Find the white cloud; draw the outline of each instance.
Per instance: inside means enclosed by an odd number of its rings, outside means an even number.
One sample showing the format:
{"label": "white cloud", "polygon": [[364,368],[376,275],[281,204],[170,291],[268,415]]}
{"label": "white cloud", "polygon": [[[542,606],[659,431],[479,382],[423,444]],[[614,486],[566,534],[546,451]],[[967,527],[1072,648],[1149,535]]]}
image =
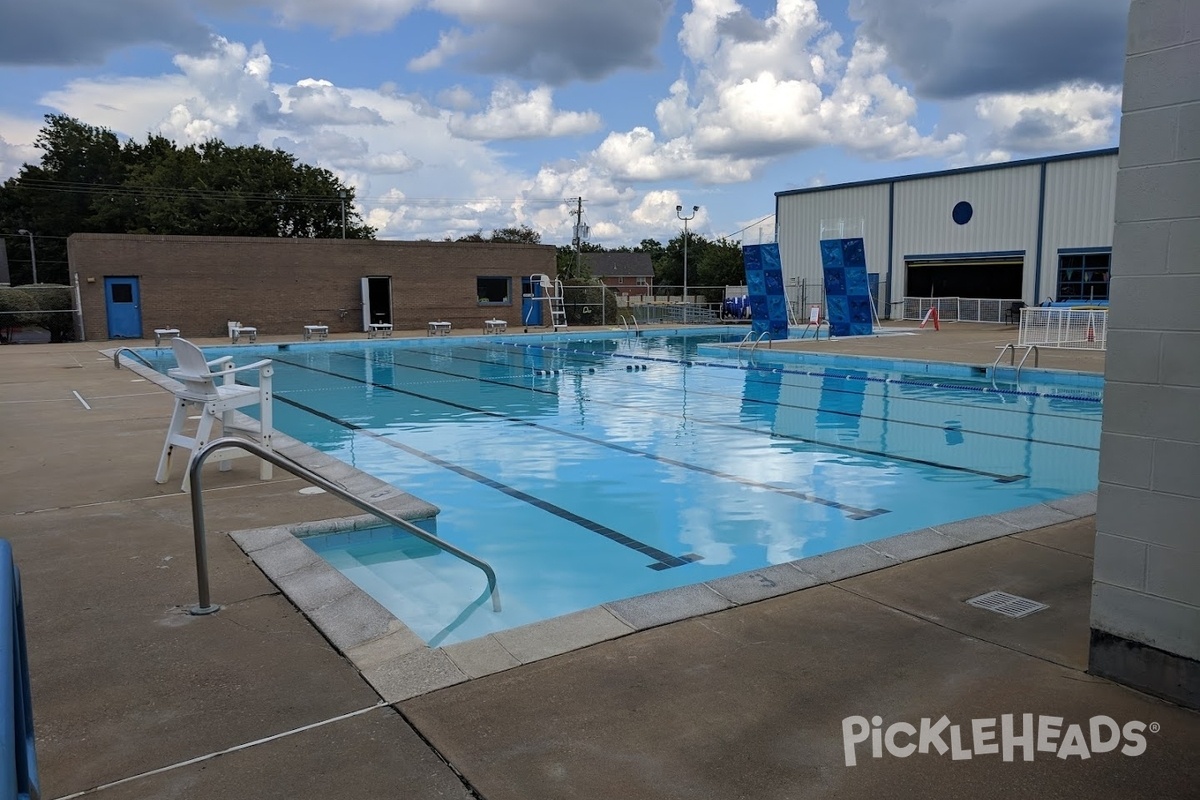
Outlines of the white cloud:
{"label": "white cloud", "polygon": [[[646,193],[630,215],[632,221],[643,226],[673,229],[681,224],[677,216],[677,206],[685,205],[678,192],[673,190],[654,190]],[[696,214],[695,219],[688,224],[693,228],[702,228],[706,223],[707,215],[703,206]],[[693,200],[692,205],[697,205]]]}
{"label": "white cloud", "polygon": [[38,163],[40,152],[30,145],[12,144],[0,136],[0,181],[16,175],[24,163]]}
{"label": "white cloud", "polygon": [[346,92],[340,90],[327,80],[304,79],[289,87],[283,109],[295,123],[306,125],[319,124],[347,125],[354,124],[381,124],[383,119],[375,109],[352,105]]}
{"label": "white cloud", "polygon": [[440,106],[455,111],[466,111],[473,110],[479,107],[479,103],[473,94],[464,87],[457,85],[440,92],[437,96],[437,101]]}
{"label": "white cloud", "polygon": [[914,98],[887,76],[888,64],[885,49],[871,42],[856,41],[848,58],[840,54],[842,39],[819,14],[815,0],[778,0],[773,14],[759,20],[735,0],[697,0],[684,16],[679,41],[695,75],[676,79],[655,109],[661,136],[644,126],[609,134],[593,154],[595,162],[619,179],[635,182],[693,179],[711,184],[749,181],[773,157],[830,145],[868,158],[951,157],[966,145],[960,134],[939,137],[921,133],[914,124],[918,109]]}
{"label": "white cloud", "polygon": [[556,110],[553,105],[553,94],[551,88],[543,86],[524,92],[513,82],[503,81],[493,90],[487,109],[479,114],[451,119],[450,128],[453,133],[467,139],[486,140],[521,139],[579,135],[597,130],[600,125],[599,115],[593,112],[571,112]]}
{"label": "white cloud", "polygon": [[688,137],[679,137],[660,143],[654,133],[647,128],[639,126],[626,133],[611,132],[593,154],[595,162],[620,180],[638,182],[693,179],[708,183],[730,183],[749,180],[762,162],[757,160],[718,156],[708,157],[698,154]]}
{"label": "white cloud", "polygon": [[0,181],[15,176],[24,164],[38,164],[42,154],[33,144],[41,126],[30,121],[0,114],[0,130],[5,133],[0,135]]}
{"label": "white cloud", "polygon": [[175,105],[158,129],[163,135],[184,143],[193,143],[217,137],[231,145],[254,143],[262,127],[276,121],[283,103],[270,84],[271,60],[261,42],[248,49],[244,44],[219,38],[211,53],[201,56],[178,55],[174,60],[194,94]]}
{"label": "white cloud", "polygon": [[[887,54],[880,46],[861,41],[855,43],[848,61],[839,54],[841,39],[819,15],[816,0],[778,0],[774,14],[759,22],[736,0],[696,0],[692,11],[685,14],[679,42],[697,67],[690,108],[696,149],[702,153],[752,157],[786,153],[826,145],[842,147],[873,158],[941,156],[961,148],[961,138],[938,139],[920,134],[912,124],[918,108],[907,91],[887,78]],[[681,99],[685,92],[676,85],[670,103],[660,104],[659,117],[677,128],[686,115]],[[745,35],[753,22],[756,35]]]}
{"label": "white cloud", "polygon": [[1096,84],[1082,85],[1066,85],[1050,91],[1025,94],[1001,94],[982,98],[974,105],[979,118],[991,127],[990,141],[996,149],[1024,152],[1060,151],[1104,146],[1113,139],[1121,104],[1121,90]]}

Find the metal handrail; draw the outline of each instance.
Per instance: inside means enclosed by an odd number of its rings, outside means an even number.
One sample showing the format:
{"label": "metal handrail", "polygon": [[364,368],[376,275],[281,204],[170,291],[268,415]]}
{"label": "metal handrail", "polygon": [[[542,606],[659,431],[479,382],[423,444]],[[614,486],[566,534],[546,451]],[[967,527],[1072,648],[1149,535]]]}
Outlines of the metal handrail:
{"label": "metal handrail", "polygon": [[[763,331],[755,340],[750,349],[749,353],[749,357],[752,357],[754,352],[758,345],[763,339],[765,337],[769,336],[770,331]],[[769,348],[773,340],[769,339]]]}
{"label": "metal handrail", "polygon": [[828,320],[821,319],[814,323],[810,321],[806,324],[801,336],[802,339],[806,337],[808,331],[815,326],[814,341],[819,341],[819,334],[821,326],[824,325],[827,331],[827,341],[832,338],[831,329]]}
{"label": "metal handrail", "polygon": [[1010,366],[1015,366],[1015,353],[1016,345],[1009,343],[1003,347],[993,363],[992,367],[993,375],[999,363],[1005,353],[1011,351]]}
{"label": "metal handrail", "polygon": [[[1027,345],[1027,349],[1025,354],[1016,368],[1016,379],[1019,384],[1020,371],[1031,352],[1034,354],[1035,361],[1034,368],[1038,368],[1040,355],[1037,345]],[[1015,347],[1014,349],[1014,357],[1015,355]]]}
{"label": "metal handrail", "polygon": [[487,577],[494,612],[501,611],[496,574],[489,564],[445,542],[421,529],[413,523],[395,516],[355,496],[331,481],[295,462],[255,443],[240,438],[227,436],[213,440],[198,450],[189,466],[189,476],[197,571],[199,603],[189,611],[194,615],[204,615],[216,612],[221,606],[210,603],[207,554],[201,480],[201,467],[209,455],[217,449],[232,447],[239,448],[315,485],[365,511],[401,528],[425,542],[482,570]]}
{"label": "metal handrail", "polygon": [[158,369],[152,363],[142,356],[135,350],[127,346],[124,346],[117,349],[113,354],[114,368],[120,370],[120,364],[119,360],[121,353],[125,352],[131,355],[152,369]]}

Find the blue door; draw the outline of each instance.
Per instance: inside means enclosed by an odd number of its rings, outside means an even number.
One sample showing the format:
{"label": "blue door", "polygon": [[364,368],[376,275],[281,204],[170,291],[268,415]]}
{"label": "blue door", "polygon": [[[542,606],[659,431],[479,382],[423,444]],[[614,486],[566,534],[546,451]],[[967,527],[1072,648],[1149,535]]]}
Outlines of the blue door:
{"label": "blue door", "polygon": [[105,277],[105,299],[109,338],[142,338],[142,323],[140,311],[140,295],[138,277]]}
{"label": "blue door", "polygon": [[542,313],[541,290],[540,282],[533,281],[529,276],[521,278],[522,288],[522,321],[525,326],[542,326]]}

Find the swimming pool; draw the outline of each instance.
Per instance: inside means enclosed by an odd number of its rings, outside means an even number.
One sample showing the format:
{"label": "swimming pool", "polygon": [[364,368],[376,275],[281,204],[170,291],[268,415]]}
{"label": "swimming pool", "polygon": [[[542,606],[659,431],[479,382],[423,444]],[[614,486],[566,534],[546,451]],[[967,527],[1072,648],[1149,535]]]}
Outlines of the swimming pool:
{"label": "swimming pool", "polygon": [[438,535],[495,566],[505,604],[501,614],[478,602],[484,581],[477,570],[389,528],[318,535],[304,541],[432,645],[448,644],[634,595],[710,580],[963,518],[1000,512],[1091,490],[1096,487],[1100,418],[1099,388],[1022,381],[1019,387],[964,373],[938,376],[855,366],[863,362],[844,358],[820,365],[720,359],[711,345],[741,339],[741,334],[708,336],[404,340],[224,349],[275,360],[276,425],[280,430],[440,507]]}

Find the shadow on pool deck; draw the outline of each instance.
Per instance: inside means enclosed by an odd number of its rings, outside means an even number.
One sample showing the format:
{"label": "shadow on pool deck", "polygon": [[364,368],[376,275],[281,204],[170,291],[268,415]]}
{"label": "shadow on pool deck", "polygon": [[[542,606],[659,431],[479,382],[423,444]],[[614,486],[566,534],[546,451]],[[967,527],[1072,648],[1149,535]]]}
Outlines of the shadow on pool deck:
{"label": "shadow on pool deck", "polygon": [[[100,357],[105,343],[0,347],[3,421],[3,530],[22,569],[43,797],[60,797],[121,781],[93,793],[99,798],[316,797],[652,798],[951,797],[1190,797],[1199,781],[1200,716],[1086,673],[1093,517],[1007,536],[774,598],[657,627],[388,705],[223,532],[347,515],[347,507],[327,495],[299,495],[304,483],[285,477],[259,483],[254,467],[240,461],[231,473],[206,472],[205,492],[216,615],[192,618],[183,610],[196,601],[189,498],[151,480],[171,406],[170,395]],[[1099,751],[1086,759],[1036,751],[1031,762],[981,752],[967,761],[932,753],[872,758],[869,740],[855,748],[856,766],[845,765],[843,718],[880,716],[886,725],[949,717],[970,749],[972,721],[1006,714],[1060,717],[1089,735],[1090,717],[1154,723],[1141,756]],[[942,360],[990,363],[997,352],[991,340],[1016,336],[1013,328],[962,325],[916,336],[859,340],[858,351],[907,357],[930,345]],[[969,607],[962,601],[995,588],[1047,603],[1048,609],[1017,620]],[[853,348],[847,339],[819,346]]]}

